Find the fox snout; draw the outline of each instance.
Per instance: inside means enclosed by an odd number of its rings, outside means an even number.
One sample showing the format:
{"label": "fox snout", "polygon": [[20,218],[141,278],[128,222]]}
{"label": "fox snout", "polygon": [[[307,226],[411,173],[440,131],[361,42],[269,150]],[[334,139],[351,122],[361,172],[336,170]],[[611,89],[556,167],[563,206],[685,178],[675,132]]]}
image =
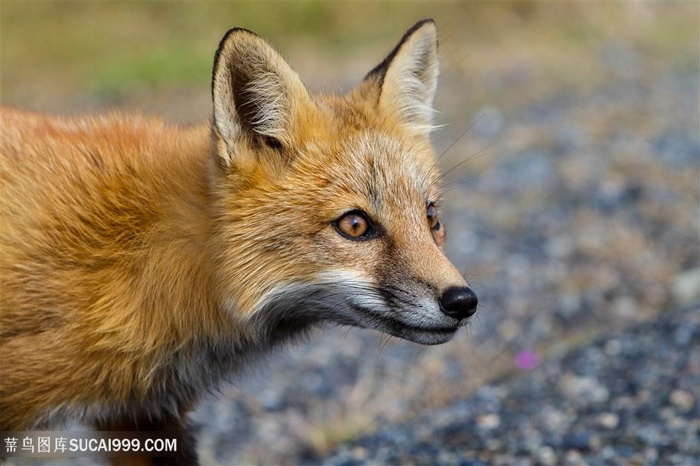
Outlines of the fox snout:
{"label": "fox snout", "polygon": [[444,292],[439,300],[440,310],[445,314],[450,317],[460,320],[470,317],[476,313],[478,303],[478,299],[474,291],[469,287],[451,287]]}

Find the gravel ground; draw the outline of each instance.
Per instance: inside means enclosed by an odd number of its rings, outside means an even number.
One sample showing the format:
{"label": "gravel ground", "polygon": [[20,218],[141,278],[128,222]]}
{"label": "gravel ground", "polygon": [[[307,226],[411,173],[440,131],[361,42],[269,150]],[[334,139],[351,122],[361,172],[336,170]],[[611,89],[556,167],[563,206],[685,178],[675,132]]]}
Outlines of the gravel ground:
{"label": "gravel ground", "polygon": [[700,454],[700,308],[693,306],[680,311],[669,313],[621,332],[610,333],[583,347],[552,356],[535,369],[523,374],[515,374],[481,388],[472,396],[457,401],[443,409],[427,413],[408,423],[388,427],[343,446],[334,456],[310,463],[338,466],[369,464],[500,465],[558,464],[575,465],[697,465]]}

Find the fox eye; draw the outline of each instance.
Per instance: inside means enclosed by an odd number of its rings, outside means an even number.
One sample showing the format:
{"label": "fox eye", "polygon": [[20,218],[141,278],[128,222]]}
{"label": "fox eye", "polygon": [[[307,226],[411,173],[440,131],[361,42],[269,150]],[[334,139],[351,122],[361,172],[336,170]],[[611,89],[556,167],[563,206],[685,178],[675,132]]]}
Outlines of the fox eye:
{"label": "fox eye", "polygon": [[441,224],[438,218],[438,213],[437,209],[433,203],[428,205],[426,214],[428,221],[429,227],[433,230],[440,230]]}
{"label": "fox eye", "polygon": [[347,238],[353,240],[363,240],[368,238],[372,230],[370,223],[363,211],[354,210],[345,214],[333,223],[335,228],[338,233]]}

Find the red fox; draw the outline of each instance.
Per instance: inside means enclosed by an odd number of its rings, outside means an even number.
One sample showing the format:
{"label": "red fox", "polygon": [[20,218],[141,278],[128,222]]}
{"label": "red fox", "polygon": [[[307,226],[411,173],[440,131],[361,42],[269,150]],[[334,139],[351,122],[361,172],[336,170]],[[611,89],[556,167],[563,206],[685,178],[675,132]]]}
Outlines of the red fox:
{"label": "red fox", "polygon": [[156,119],[116,114],[86,118],[56,118],[4,108],[0,113],[0,355],[0,431],[43,429],[76,419],[102,430],[156,430],[170,432],[179,441],[177,457],[157,459],[187,465],[197,463],[194,442],[186,427],[185,414],[202,395],[234,376],[246,362],[322,323],[333,323],[374,329],[425,345],[446,343],[477,309],[477,296],[442,251],[446,233],[440,217],[439,178],[429,138],[438,73],[437,30],[433,20],[424,20],[409,29],[392,52],[347,96],[310,94],[290,66],[260,36],[241,28],[229,30],[216,51],[212,82],[213,116],[210,123],[188,128],[175,127]]}

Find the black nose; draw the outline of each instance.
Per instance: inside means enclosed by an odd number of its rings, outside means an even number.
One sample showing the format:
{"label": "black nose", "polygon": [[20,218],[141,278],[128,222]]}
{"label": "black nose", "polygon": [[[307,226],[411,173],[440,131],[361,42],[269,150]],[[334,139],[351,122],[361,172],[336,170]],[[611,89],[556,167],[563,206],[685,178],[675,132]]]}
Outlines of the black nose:
{"label": "black nose", "polygon": [[471,316],[476,313],[478,301],[478,298],[472,289],[468,287],[453,287],[446,290],[441,297],[440,302],[442,312],[449,316],[460,320]]}

